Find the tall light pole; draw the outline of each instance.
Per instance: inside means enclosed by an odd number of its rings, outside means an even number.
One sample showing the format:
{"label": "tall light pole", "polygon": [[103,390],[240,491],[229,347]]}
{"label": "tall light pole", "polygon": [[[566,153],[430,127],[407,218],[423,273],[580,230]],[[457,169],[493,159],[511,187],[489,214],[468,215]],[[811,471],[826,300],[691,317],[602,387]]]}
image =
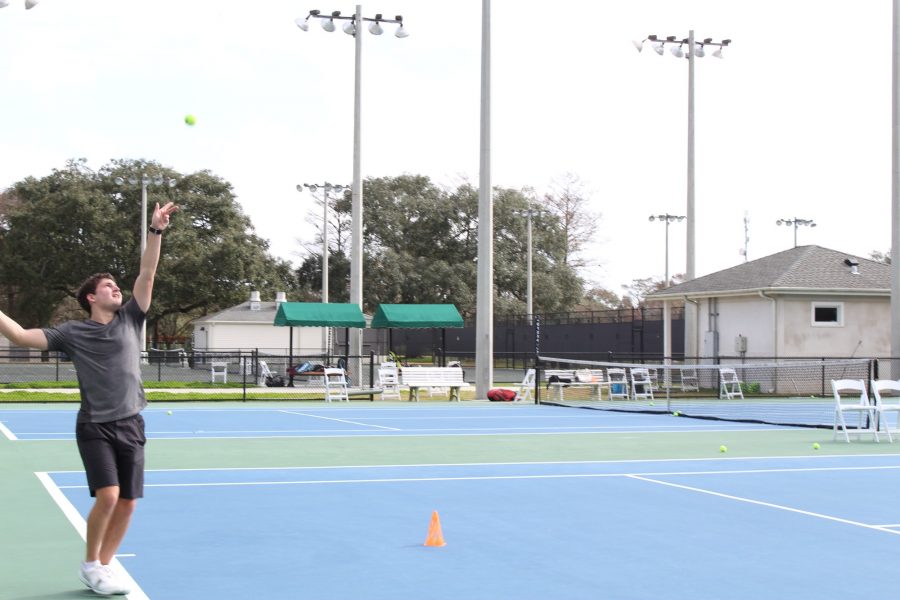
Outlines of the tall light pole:
{"label": "tall light pole", "polygon": [[[711,38],[705,38],[701,41],[695,41],[694,30],[690,30],[687,38],[679,38],[675,36],[660,37],[651,33],[642,42],[633,41],[638,53],[642,51],[645,42],[650,42],[655,54],[663,56],[667,44],[673,56],[688,59],[688,117],[687,150],[687,189],[686,212],[687,223],[686,248],[686,263],[685,280],[690,281],[696,277],[695,264],[695,240],[696,232],[695,201],[695,157],[694,124],[694,57],[705,57],[707,47],[716,47],[712,54],[715,58],[722,58],[724,49],[732,42],[729,38],[716,42]],[[685,356],[697,356],[699,352],[699,330],[697,326],[697,307],[689,302],[685,306]]]}
{"label": "tall light pole", "polygon": [[532,324],[533,316],[533,250],[532,221],[534,217],[538,217],[542,214],[539,209],[529,208],[521,211],[515,211],[515,214],[527,217],[527,266],[526,305],[527,324]]}
{"label": "tall light pole", "polygon": [[[329,303],[329,258],[328,235],[329,195],[329,191],[333,191],[339,193],[344,190],[346,186],[338,185],[333,185],[328,182],[321,184],[313,184],[305,183],[296,185],[297,192],[302,192],[305,187],[312,193],[315,193],[320,187],[323,192],[323,214],[322,237],[322,280],[321,303]],[[330,328],[324,327],[322,333],[322,342],[323,352],[330,354]]]}
{"label": "tall light pole", "polygon": [[[294,21],[301,30],[308,31],[310,18],[319,20],[323,29],[328,32],[335,31],[335,20],[346,21],[342,28],[344,32],[355,37],[354,105],[353,181],[352,186],[350,272],[350,302],[359,305],[361,310],[363,305],[362,284],[362,270],[363,196],[361,172],[361,85],[362,35],[358,35],[361,31],[364,21],[369,23],[368,29],[372,35],[380,35],[384,32],[381,23],[390,23],[398,25],[394,35],[399,38],[404,38],[409,35],[404,27],[402,15],[397,15],[392,19],[384,18],[380,12],[373,17],[362,17],[362,5],[356,5],[355,14],[343,17],[339,11],[334,11],[329,15],[324,15],[318,10],[311,10],[305,18],[298,18]],[[362,352],[362,330],[350,329],[350,344],[351,356],[361,357]],[[354,370],[360,373],[359,362]]]}
{"label": "tall light pole", "polygon": [[[891,323],[891,358],[896,359],[900,358],[900,0],[893,0],[892,7],[892,151],[891,174],[891,289],[890,303]],[[891,378],[900,378],[900,361],[894,359],[891,363]]]}
{"label": "tall light pole", "polygon": [[[166,178],[160,175],[152,176],[143,173],[140,177],[134,176],[129,176],[127,182],[133,186],[140,183],[141,187],[141,204],[140,257],[142,257],[146,248],[148,227],[147,218],[147,190],[148,186],[153,185],[159,187],[166,186],[173,189],[177,183],[177,179],[173,178]],[[146,352],[146,321],[142,324],[141,341],[141,353]],[[121,177],[116,177],[114,181],[116,185],[123,186],[127,181]]]}
{"label": "tall light pole", "polygon": [[672,222],[680,222],[687,218],[683,215],[673,215],[667,213],[663,214],[649,216],[649,221],[652,222],[658,220],[665,223],[665,286],[666,288],[670,287],[669,266],[669,227]]}
{"label": "tall light pole", "polygon": [[322,188],[323,194],[323,215],[322,238],[322,284],[321,299],[322,303],[329,303],[329,268],[328,264],[329,258],[328,235],[329,197],[329,192],[341,193],[347,186],[335,185],[326,182],[322,184],[313,184],[305,183],[296,185],[297,192],[303,192],[304,187],[308,189],[311,193],[315,193],[319,188]]}
{"label": "tall light pole", "polygon": [[490,0],[482,0],[481,70],[480,89],[480,161],[478,207],[478,230],[476,312],[476,364],[475,375],[476,399],[486,399],[493,382],[493,218],[490,142],[491,138],[490,118],[491,114],[491,7]]}
{"label": "tall light pole", "polygon": [[813,228],[817,226],[813,220],[807,219],[795,218],[791,219],[778,219],[775,224],[778,225],[793,226],[794,232],[794,248],[796,248],[798,244],[797,237],[797,229],[801,226],[807,226]]}

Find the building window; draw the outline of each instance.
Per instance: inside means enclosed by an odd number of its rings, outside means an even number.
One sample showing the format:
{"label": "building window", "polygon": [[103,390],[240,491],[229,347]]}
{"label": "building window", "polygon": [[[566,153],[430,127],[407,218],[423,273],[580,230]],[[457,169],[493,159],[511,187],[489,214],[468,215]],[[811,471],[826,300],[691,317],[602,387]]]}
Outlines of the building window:
{"label": "building window", "polygon": [[815,327],[839,327],[843,326],[843,303],[822,303],[814,302],[812,305],[812,320],[811,325]]}

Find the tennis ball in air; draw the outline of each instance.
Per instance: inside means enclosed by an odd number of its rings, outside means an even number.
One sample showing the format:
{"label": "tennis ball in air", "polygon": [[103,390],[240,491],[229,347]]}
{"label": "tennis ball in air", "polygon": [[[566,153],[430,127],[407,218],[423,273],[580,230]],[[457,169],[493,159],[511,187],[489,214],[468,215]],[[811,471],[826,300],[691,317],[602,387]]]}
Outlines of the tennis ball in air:
{"label": "tennis ball in air", "polygon": [[167,410],[167,415],[170,415],[170,417],[173,413],[170,409],[168,412]]}
{"label": "tennis ball in air", "polygon": [[820,447],[819,443],[815,442],[817,443],[813,443],[813,446],[812,446],[814,450],[818,450]]}
{"label": "tennis ball in air", "polygon": [[196,123],[196,118],[193,114],[189,114],[184,117],[184,122],[188,125],[193,127]]}
{"label": "tennis ball in air", "polygon": [[727,452],[727,446],[723,445],[720,445],[719,450],[722,454],[723,453]]}

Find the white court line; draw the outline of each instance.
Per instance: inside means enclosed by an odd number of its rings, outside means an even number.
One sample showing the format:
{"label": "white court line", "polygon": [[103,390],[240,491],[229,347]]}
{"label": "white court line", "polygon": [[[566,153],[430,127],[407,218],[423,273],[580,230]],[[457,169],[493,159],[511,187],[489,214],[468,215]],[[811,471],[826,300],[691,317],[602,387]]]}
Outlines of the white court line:
{"label": "white court line", "polygon": [[[484,427],[419,427],[402,429],[348,420],[308,415],[320,419],[399,432],[527,432],[559,431],[563,432],[588,430],[602,432],[638,433],[643,432],[680,432],[684,430],[694,432],[730,432],[759,431],[763,429],[748,429],[743,425],[737,424],[734,428],[716,430],[698,429],[693,425],[626,426],[610,425],[532,426],[518,426],[500,427],[496,426]],[[152,436],[187,434],[258,434],[349,433],[359,433],[359,429],[316,429],[222,430],[197,429],[192,431],[166,430],[151,430],[147,433]],[[22,434],[31,436],[40,435],[63,435],[74,436],[74,432],[30,431]],[[290,412],[289,414],[303,415],[303,413]]]}
{"label": "white court line", "polygon": [[[640,479],[651,477],[701,475],[719,475],[840,471],[867,471],[900,469],[900,464],[880,467],[833,467],[811,468],[757,469],[712,471],[686,471],[631,473],[587,473],[516,475],[457,476],[372,478],[360,479],[338,479],[226,482],[171,483],[149,484],[145,483],[145,487],[164,488],[223,487],[279,485],[309,485],[367,483],[395,483],[445,481],[487,481],[549,479],[571,479],[625,477]],[[692,488],[650,479],[645,479],[652,482],[699,491],[705,491],[698,488]],[[59,489],[86,489],[87,485],[63,485]],[[728,496],[714,492],[706,492],[713,495]],[[745,500],[752,503],[757,501]]]}
{"label": "white court line", "polygon": [[15,441],[19,439],[0,421],[0,431],[5,437],[11,441]]}
{"label": "white court line", "polygon": [[[61,487],[57,486],[47,472],[34,472],[52,498],[83,540],[86,540],[86,522],[77,510],[61,491]],[[133,600],[149,600],[149,598],[118,560],[117,558],[112,558],[115,568],[125,582],[133,591],[124,597]]]}
{"label": "white court line", "polygon": [[[791,431],[795,429],[780,427],[769,429],[689,429],[683,430],[673,429],[648,431],[644,429],[633,431],[624,431],[620,428],[609,429],[578,427],[577,430],[564,430],[554,427],[552,431],[539,431],[533,428],[514,428],[507,430],[494,428],[484,429],[474,428],[394,430],[402,437],[439,437],[443,436],[466,437],[524,435],[586,435],[631,434],[629,435],[668,433],[674,434],[707,433],[735,433],[773,431]],[[230,435],[196,435],[207,432],[184,432],[184,435],[162,435],[151,431],[147,433],[151,440],[251,440],[344,438],[367,437],[391,437],[391,432],[356,430],[327,430],[308,430],[317,432],[309,435],[286,435],[282,431],[277,435],[243,435],[250,432],[232,431]],[[19,442],[40,442],[63,441],[69,442],[74,439],[74,433],[64,438],[21,438]],[[50,435],[48,434],[30,433],[27,435]]]}
{"label": "white court line", "polygon": [[368,427],[372,427],[392,431],[400,431],[400,429],[358,422],[349,420],[323,416],[301,412],[286,410],[279,410],[278,412],[295,415],[304,416],[320,419],[340,422]]}
{"label": "white court line", "polygon": [[900,531],[895,531],[883,526],[873,525],[800,509],[782,505],[722,493],[695,487],[663,481],[633,474],[626,477],[638,480],[714,496],[737,501],[766,507],[818,518],[878,531],[900,535]]}
{"label": "white court line", "polygon": [[[784,460],[820,460],[886,457],[899,458],[900,454],[817,455],[793,456],[706,458],[619,459],[566,461],[534,461],[463,463],[423,463],[360,465],[309,465],[289,467],[282,466],[272,467],[214,467],[192,468],[148,469],[145,472],[251,471],[281,470],[286,471],[296,470],[351,469],[427,468],[440,467],[524,466],[595,465],[616,464],[639,464],[713,462],[737,462],[759,460],[767,461]],[[51,473],[83,473],[83,470],[58,470]],[[857,467],[863,469],[882,468],[900,468],[900,465],[888,465],[881,467]],[[797,470],[812,470],[828,469],[832,467],[810,467]],[[694,473],[714,473],[718,471],[697,471]],[[746,472],[750,470],[738,470],[733,472]],[[844,467],[849,470],[856,467]],[[648,475],[652,473],[642,473]]]}

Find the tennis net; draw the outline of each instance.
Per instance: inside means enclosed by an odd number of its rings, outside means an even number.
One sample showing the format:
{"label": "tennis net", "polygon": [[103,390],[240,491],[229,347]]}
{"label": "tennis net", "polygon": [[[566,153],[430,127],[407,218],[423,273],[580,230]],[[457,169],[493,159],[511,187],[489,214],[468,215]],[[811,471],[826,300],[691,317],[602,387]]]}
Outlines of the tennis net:
{"label": "tennis net", "polygon": [[541,356],[537,363],[537,397],[540,403],[593,409],[667,414],[698,418],[807,427],[833,427],[834,403],[830,380],[845,379],[861,379],[869,383],[872,378],[873,361],[869,359],[803,359],[772,361],[723,361],[719,364],[698,364],[678,363],[660,364],[593,361]]}

